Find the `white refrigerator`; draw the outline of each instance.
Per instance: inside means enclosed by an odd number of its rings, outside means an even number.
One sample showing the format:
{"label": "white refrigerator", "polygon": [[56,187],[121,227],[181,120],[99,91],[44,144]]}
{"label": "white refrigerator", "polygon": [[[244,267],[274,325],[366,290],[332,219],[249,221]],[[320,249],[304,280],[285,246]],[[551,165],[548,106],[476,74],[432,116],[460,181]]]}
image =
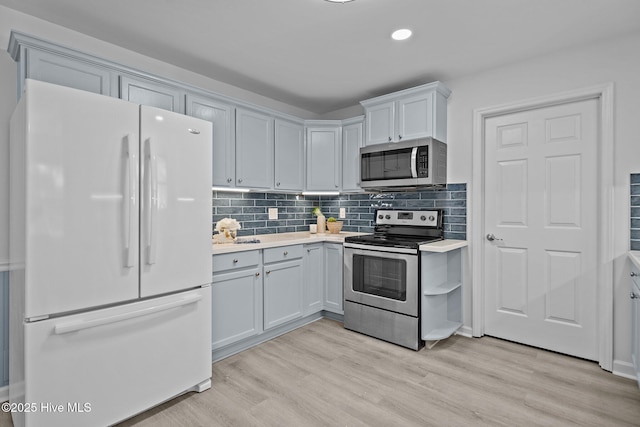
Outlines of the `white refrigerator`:
{"label": "white refrigerator", "polygon": [[189,390],[204,391],[211,386],[211,185],[212,131],[210,122],[109,97],[27,79],[24,93],[11,119],[10,168],[10,408],[15,426],[97,426],[114,424]]}

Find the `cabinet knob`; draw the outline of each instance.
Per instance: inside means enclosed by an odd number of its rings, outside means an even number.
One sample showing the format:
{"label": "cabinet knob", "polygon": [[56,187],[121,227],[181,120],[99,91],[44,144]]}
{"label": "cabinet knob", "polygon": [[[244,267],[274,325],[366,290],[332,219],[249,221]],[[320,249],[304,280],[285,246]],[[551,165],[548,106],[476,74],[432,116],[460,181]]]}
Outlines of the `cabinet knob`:
{"label": "cabinet knob", "polygon": [[630,274],[631,277],[636,277],[639,275],[635,272],[633,270]]}
{"label": "cabinet knob", "polygon": [[288,251],[284,251],[283,255],[284,253],[284,256],[286,256],[288,255]]}
{"label": "cabinet knob", "polygon": [[233,262],[234,264],[239,262],[239,260],[237,259],[233,259]]}
{"label": "cabinet knob", "polygon": [[241,178],[239,178],[238,181],[238,183],[242,183],[243,179]]}
{"label": "cabinet knob", "polygon": [[630,293],[630,298],[632,299],[636,299],[640,298],[640,295],[636,294],[633,292]]}
{"label": "cabinet knob", "polygon": [[267,275],[271,273],[270,269],[269,271],[268,269],[265,273],[266,275],[267,273]]}
{"label": "cabinet knob", "polygon": [[256,277],[259,277],[260,275],[259,271],[258,273],[257,271],[255,274]]}
{"label": "cabinet knob", "polygon": [[276,182],[278,183],[275,185],[279,187],[281,184],[280,182]]}
{"label": "cabinet knob", "polygon": [[400,135],[398,135],[398,139],[401,140],[402,138],[402,136]]}
{"label": "cabinet knob", "polygon": [[389,143],[390,142],[392,141],[392,137],[390,135],[388,138]]}
{"label": "cabinet knob", "polygon": [[231,183],[232,182],[232,178],[228,177],[230,178],[227,178],[226,182],[227,180],[227,183]]}

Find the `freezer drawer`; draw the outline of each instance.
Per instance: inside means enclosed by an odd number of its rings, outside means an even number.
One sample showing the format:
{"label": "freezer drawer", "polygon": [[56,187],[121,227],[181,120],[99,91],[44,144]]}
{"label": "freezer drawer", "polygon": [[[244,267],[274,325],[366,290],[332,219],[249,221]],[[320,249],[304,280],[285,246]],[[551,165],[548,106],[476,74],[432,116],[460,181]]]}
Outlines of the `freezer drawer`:
{"label": "freezer drawer", "polygon": [[11,365],[10,395],[12,403],[22,402],[31,412],[13,414],[15,426],[70,426],[109,425],[134,415],[201,384],[201,388],[210,386],[211,368],[211,288],[204,288],[97,311],[51,319],[24,325],[24,371],[14,371],[20,364]]}

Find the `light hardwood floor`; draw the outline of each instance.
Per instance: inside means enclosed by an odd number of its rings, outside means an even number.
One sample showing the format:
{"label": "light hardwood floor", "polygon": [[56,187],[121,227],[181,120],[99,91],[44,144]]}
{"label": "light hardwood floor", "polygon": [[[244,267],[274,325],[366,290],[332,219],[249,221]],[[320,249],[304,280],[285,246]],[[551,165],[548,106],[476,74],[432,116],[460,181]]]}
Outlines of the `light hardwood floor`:
{"label": "light hardwood floor", "polygon": [[122,426],[454,426],[498,425],[513,426],[557,426],[568,425],[593,426],[640,425],[640,391],[635,382],[604,371],[595,363],[488,337],[477,339],[455,336],[439,343],[435,347],[417,352],[345,330],[339,322],[323,319],[213,365],[213,388],[202,394],[191,393],[125,422]]}
{"label": "light hardwood floor", "polygon": [[635,381],[616,376],[603,370],[595,363],[488,337],[477,339],[455,336],[439,343],[433,348],[417,352],[345,330],[339,322],[323,319],[214,364],[212,388],[203,393],[189,393],[122,423],[118,427],[237,426],[592,426],[640,426],[640,392]]}

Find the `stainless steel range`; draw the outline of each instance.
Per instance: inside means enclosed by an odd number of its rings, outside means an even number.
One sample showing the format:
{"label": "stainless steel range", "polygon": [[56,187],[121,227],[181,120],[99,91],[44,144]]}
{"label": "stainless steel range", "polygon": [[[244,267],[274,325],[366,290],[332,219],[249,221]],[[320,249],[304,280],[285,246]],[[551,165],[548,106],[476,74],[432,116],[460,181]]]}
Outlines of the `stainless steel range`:
{"label": "stainless steel range", "polygon": [[367,235],[346,237],[344,247],[344,324],[345,328],[417,350],[425,344],[420,337],[420,288],[419,245],[443,239],[442,209],[422,210],[409,210],[379,209],[376,213],[375,233]]}

